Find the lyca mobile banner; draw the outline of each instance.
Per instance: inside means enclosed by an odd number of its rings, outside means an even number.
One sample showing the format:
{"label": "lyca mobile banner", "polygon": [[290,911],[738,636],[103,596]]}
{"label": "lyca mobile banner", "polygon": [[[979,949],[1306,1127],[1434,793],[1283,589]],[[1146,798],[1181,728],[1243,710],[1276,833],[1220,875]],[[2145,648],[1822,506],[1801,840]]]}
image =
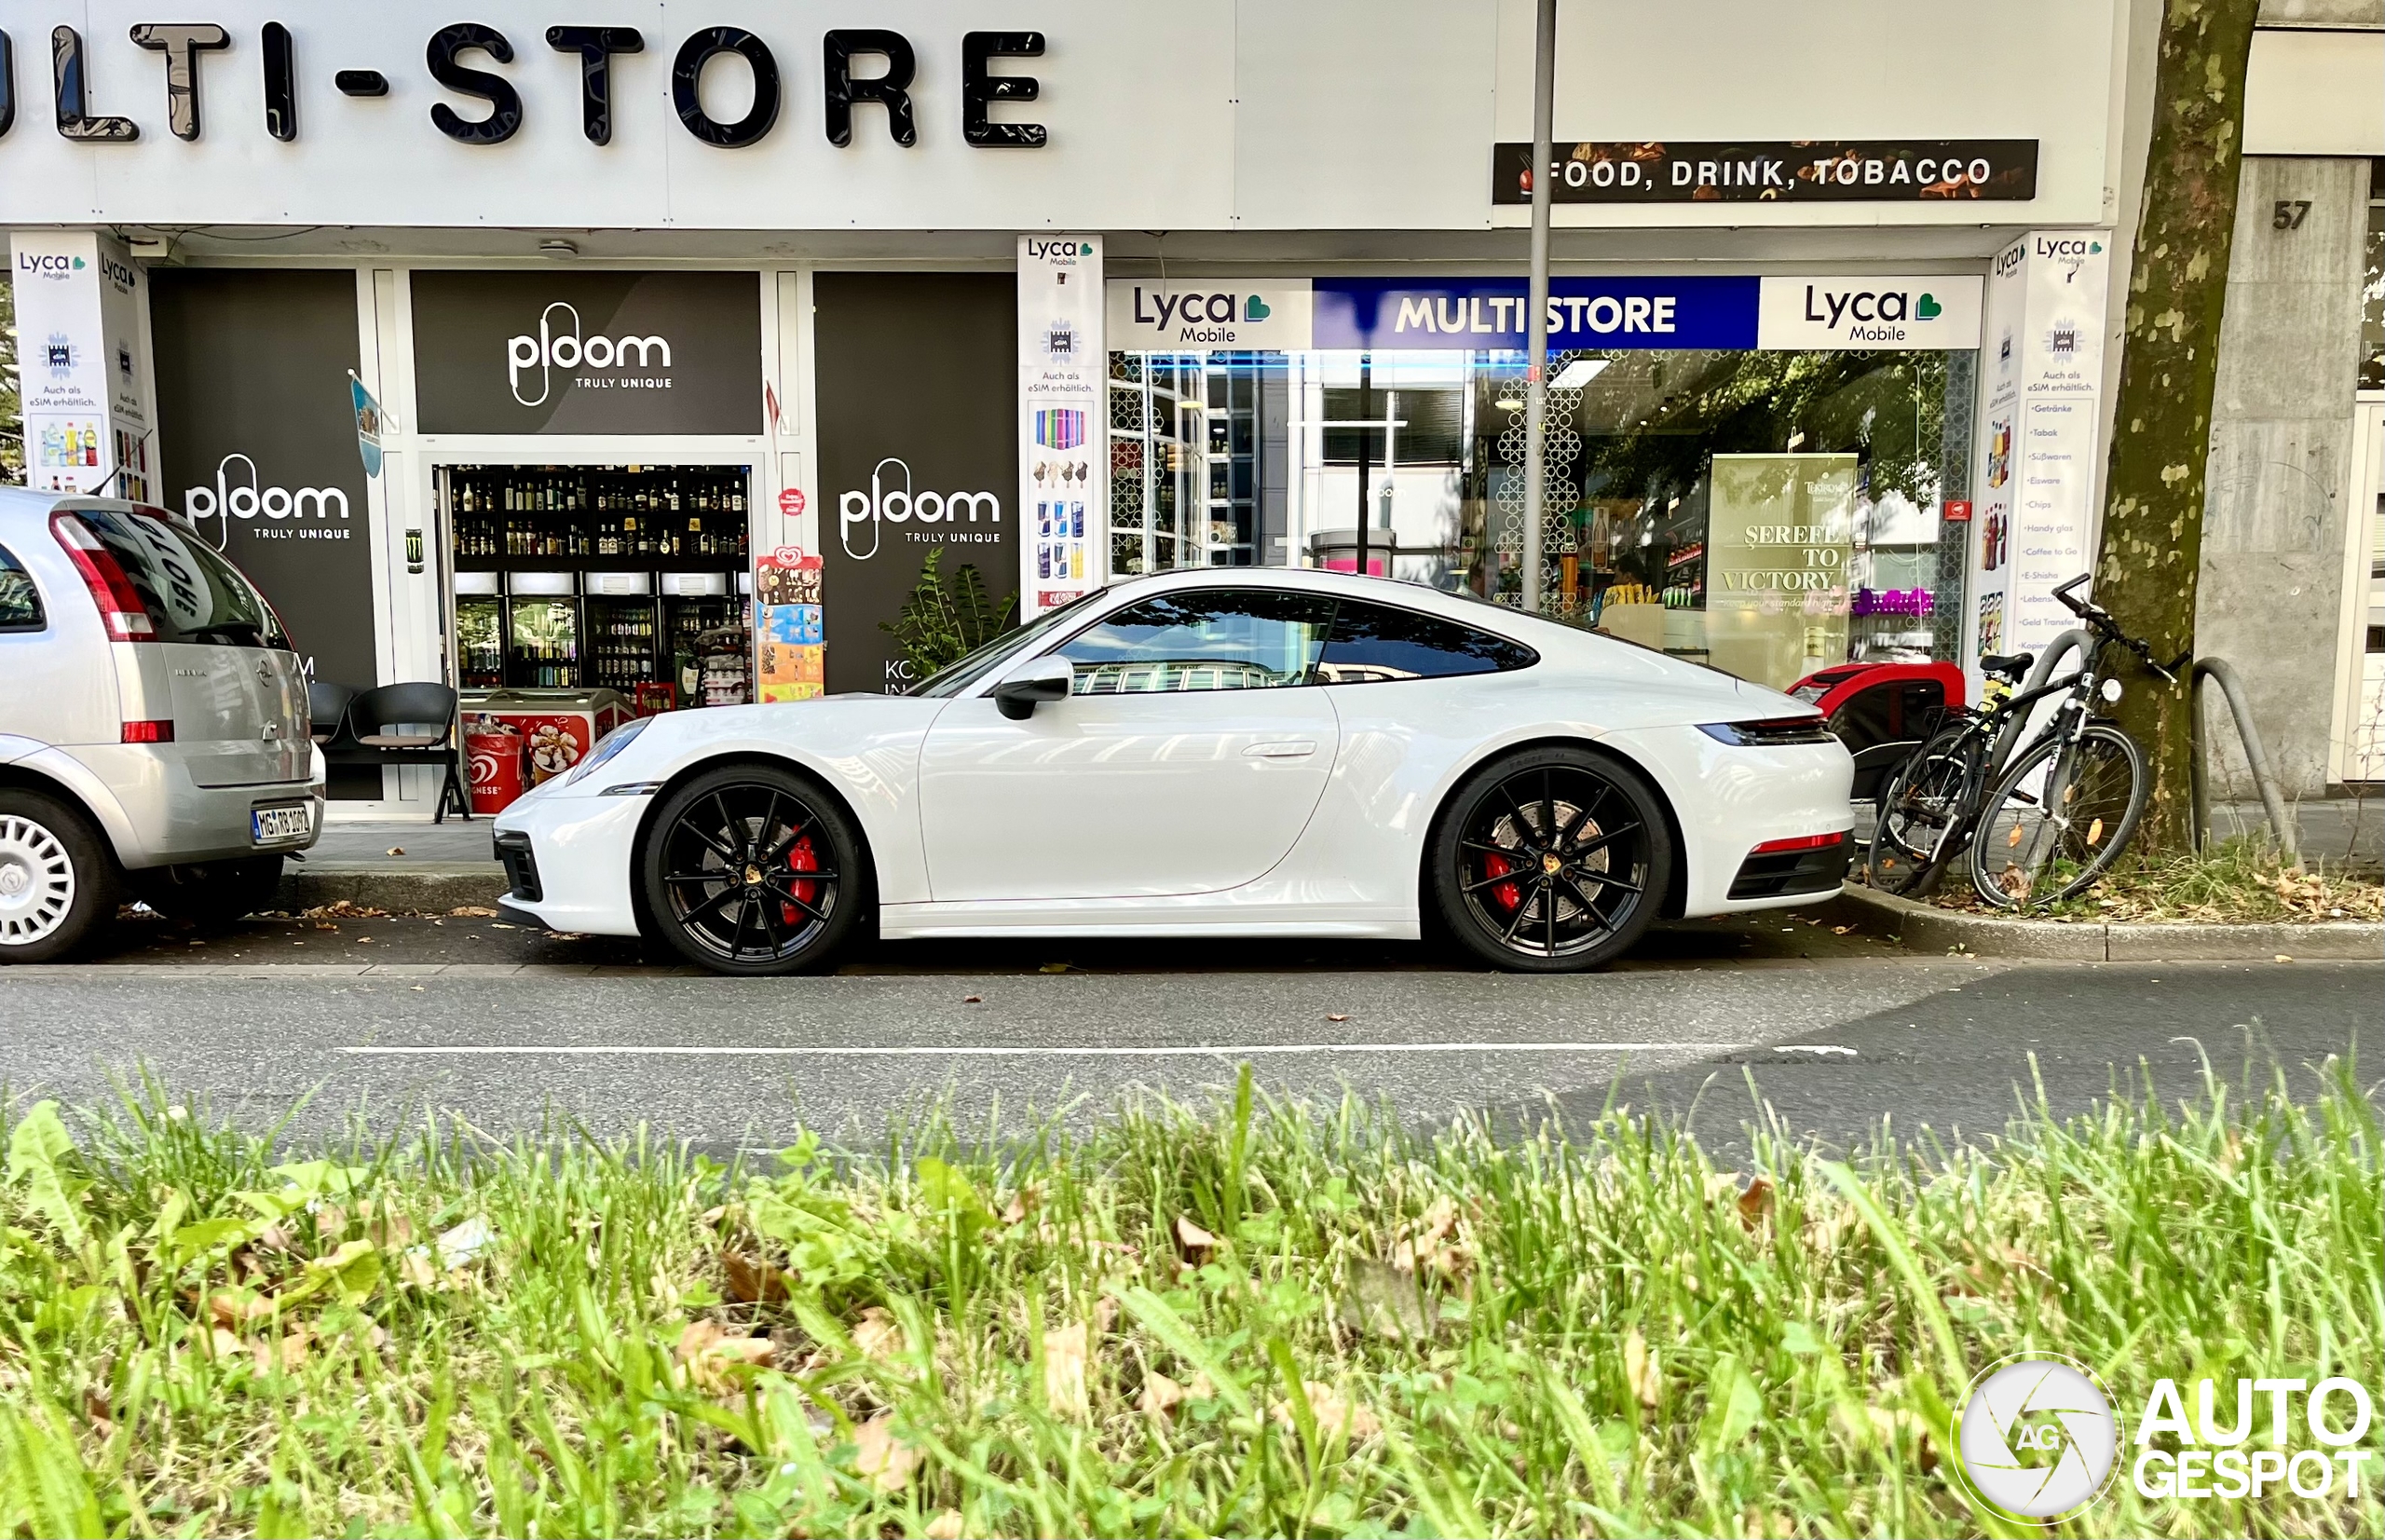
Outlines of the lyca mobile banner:
{"label": "lyca mobile banner", "polygon": [[[1966,349],[1979,346],[1982,279],[1977,274],[1767,277],[1743,276],[1560,278],[1552,280],[1547,313],[1552,349],[1883,350]],[[1196,287],[1163,289],[1146,279],[1114,280],[1108,287],[1109,346],[1129,351],[1359,349],[1520,351],[1526,348],[1527,288],[1520,279],[1461,279],[1424,283],[1324,279],[1309,281],[1208,279]]]}

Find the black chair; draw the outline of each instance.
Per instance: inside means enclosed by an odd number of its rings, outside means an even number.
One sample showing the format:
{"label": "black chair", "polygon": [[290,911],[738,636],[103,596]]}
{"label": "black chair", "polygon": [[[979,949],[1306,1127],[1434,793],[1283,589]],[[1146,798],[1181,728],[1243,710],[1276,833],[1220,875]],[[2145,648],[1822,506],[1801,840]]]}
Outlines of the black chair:
{"label": "black chair", "polygon": [[310,680],[308,687],[308,697],[311,738],[316,743],[327,745],[344,739],[348,731],[347,712],[360,692],[352,687],[327,681]]}
{"label": "black chair", "polygon": [[417,681],[381,686],[353,697],[344,715],[348,730],[326,745],[324,752],[328,763],[355,765],[436,764],[444,769],[434,822],[443,822],[451,806],[466,822],[470,820],[470,804],[460,770],[460,747],[457,733],[457,692],[443,684]]}

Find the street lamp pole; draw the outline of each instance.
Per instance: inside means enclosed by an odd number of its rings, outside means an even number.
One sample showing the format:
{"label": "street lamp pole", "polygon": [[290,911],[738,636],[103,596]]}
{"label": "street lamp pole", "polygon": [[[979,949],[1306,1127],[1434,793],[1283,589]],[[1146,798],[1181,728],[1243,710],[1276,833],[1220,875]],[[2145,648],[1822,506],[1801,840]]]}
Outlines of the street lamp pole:
{"label": "street lamp pole", "polygon": [[1529,612],[1539,613],[1544,601],[1544,511],[1546,470],[1547,331],[1554,61],[1557,0],[1537,0],[1528,313],[1527,429],[1522,548],[1522,606]]}

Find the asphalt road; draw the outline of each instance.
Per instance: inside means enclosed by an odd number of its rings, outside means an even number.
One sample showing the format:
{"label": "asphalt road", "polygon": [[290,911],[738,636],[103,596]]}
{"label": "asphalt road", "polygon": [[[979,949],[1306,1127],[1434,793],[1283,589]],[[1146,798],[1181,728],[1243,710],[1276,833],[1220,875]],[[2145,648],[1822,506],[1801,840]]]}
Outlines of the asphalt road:
{"label": "asphalt road", "polygon": [[2204,1056],[2228,1078],[2283,1070],[2307,1092],[2314,1064],[2385,1035],[2385,963],[2044,964],[1911,956],[1794,918],[1677,927],[1614,973],[1578,977],[1518,977],[1461,968],[1417,947],[1302,944],[912,944],[880,947],[836,976],[778,980],[724,980],[656,966],[624,944],[541,935],[460,915],[443,920],[368,917],[249,923],[226,936],[128,924],[113,958],[79,966],[0,972],[0,1083],[11,1097],[90,1098],[144,1068],[178,1093],[259,1125],[309,1098],[294,1126],[322,1132],[359,1113],[386,1130],[438,1108],[497,1136],[568,1119],[612,1136],[642,1124],[716,1151],[782,1145],[800,1122],[856,1140],[939,1104],[968,1127],[1010,1126],[1059,1109],[1086,1119],[1135,1086],[1199,1096],[1228,1083],[1243,1060],[1275,1093],[1380,1096],[1420,1123],[1471,1110],[1585,1118],[1613,1101],[1684,1121],[1721,1153],[1743,1150],[1758,1091],[1787,1132],[1844,1149],[1880,1129],[1956,1138],[1997,1132],[2037,1076],[2057,1112],[2078,1113],[2139,1069],[2170,1099],[2197,1091]]}

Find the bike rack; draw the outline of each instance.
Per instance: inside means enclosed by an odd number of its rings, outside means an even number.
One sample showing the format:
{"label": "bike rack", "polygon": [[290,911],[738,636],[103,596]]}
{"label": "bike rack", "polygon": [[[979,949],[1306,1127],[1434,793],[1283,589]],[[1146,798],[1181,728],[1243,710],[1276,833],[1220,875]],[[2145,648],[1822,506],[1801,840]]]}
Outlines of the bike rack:
{"label": "bike rack", "polygon": [[[2198,852],[2209,843],[2209,815],[2200,688],[2205,677],[2217,680],[2228,703],[2269,822],[2283,860],[2291,868],[2300,868],[2296,826],[2287,812],[2237,674],[2225,659],[2214,657],[2195,661],[2190,684],[2193,739],[2191,760],[2191,831]],[[2024,694],[2044,685],[2071,653],[2092,658],[2096,642],[2089,631],[2075,628],[2059,634],[2038,658],[2017,694]],[[2005,726],[1993,747],[1988,775],[1991,785],[2000,773],[2026,722],[2018,717]]]}
{"label": "bike rack", "polygon": [[2216,680],[2228,705],[2252,775],[2283,859],[2290,869],[2300,869],[2296,825],[2286,810],[2237,675],[2226,660],[2215,657],[2197,660],[2193,665],[2190,707],[2192,711],[2192,831],[2198,852],[2210,842],[2210,812],[2204,752],[2201,686],[2205,678]]}
{"label": "bike rack", "polygon": [[[2082,628],[2075,628],[2060,634],[2037,658],[2022,686],[2012,693],[2023,696],[2045,685],[2066,657],[2076,652],[2085,659],[2092,659],[2096,644],[2092,634]],[[2004,726],[1992,748],[1986,777],[1988,785],[1994,786],[2029,718],[2037,715],[2037,707],[2017,715]]]}

